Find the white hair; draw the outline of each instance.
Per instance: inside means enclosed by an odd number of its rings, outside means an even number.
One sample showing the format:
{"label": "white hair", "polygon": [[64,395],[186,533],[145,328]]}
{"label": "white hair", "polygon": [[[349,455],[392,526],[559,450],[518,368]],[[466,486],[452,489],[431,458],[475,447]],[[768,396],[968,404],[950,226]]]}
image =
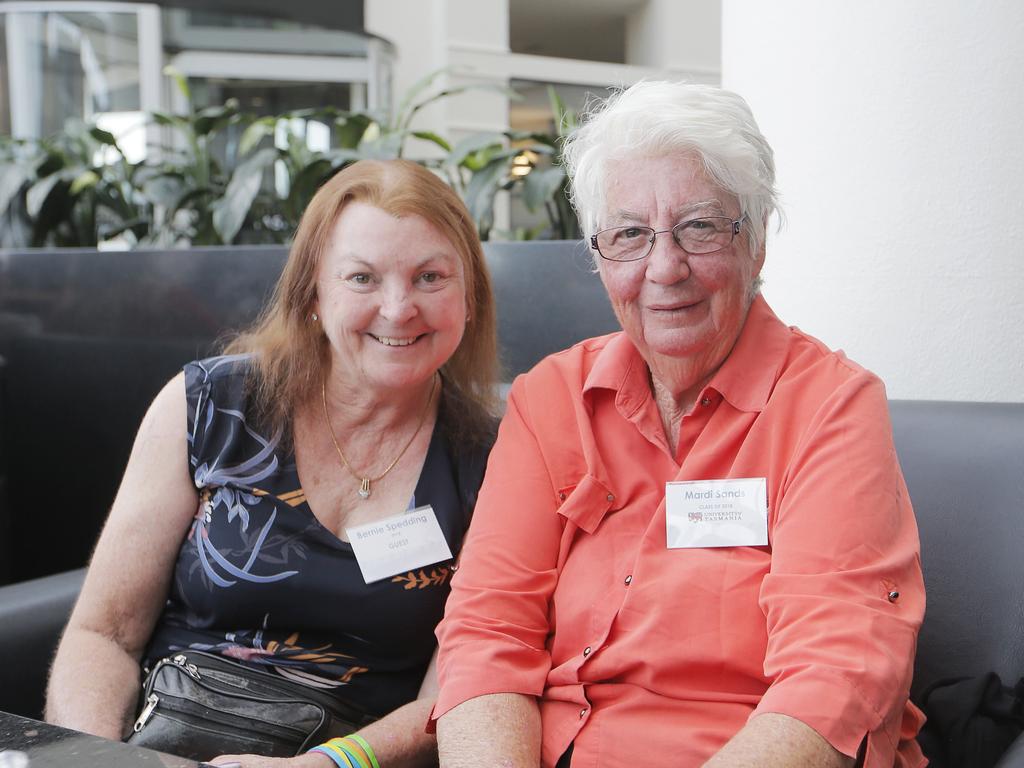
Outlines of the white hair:
{"label": "white hair", "polygon": [[747,103],[736,93],[710,86],[662,81],[642,81],[590,106],[581,126],[567,138],[561,154],[571,182],[571,198],[586,236],[597,232],[604,205],[607,161],[633,157],[656,157],[688,152],[698,157],[712,181],[737,198],[747,219],[746,228],[752,255],[764,244],[767,218],[778,209],[773,152],[760,131]]}

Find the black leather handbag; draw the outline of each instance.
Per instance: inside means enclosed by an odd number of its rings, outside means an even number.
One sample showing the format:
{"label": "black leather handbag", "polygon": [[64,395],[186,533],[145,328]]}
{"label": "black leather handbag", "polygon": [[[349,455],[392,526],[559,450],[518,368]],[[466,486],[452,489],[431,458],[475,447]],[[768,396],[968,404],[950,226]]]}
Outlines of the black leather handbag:
{"label": "black leather handbag", "polygon": [[223,754],[251,753],[269,757],[292,757],[331,738],[352,733],[375,719],[339,701],[330,694],[216,655],[195,651],[184,651],[158,661],[145,679],[140,712],[127,742],[131,744],[201,761]]}

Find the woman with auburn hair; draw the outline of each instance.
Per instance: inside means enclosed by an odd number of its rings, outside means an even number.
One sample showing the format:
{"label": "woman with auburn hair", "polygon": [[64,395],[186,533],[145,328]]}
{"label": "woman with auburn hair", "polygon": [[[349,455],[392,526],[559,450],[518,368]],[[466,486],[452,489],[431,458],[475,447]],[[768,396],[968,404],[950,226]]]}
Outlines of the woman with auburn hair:
{"label": "woman with auburn hair", "polygon": [[[141,671],[178,652],[199,651],[225,657],[334,696],[362,727],[353,737],[293,759],[295,765],[324,766],[349,758],[392,767],[436,762],[435,743],[422,729],[436,692],[433,631],[443,612],[452,568],[471,515],[494,431],[492,395],[497,372],[494,304],[487,270],[473,221],[457,196],[430,171],[407,161],[362,161],[341,171],[317,193],[303,217],[272,301],[253,329],[234,339],[223,355],[190,363],[158,394],[141,427],[121,485],[55,659],[48,690],[47,720],[117,740],[149,726],[145,709],[136,720]],[[228,751],[260,752],[259,740],[203,744],[201,723],[172,751],[201,760]],[[246,755],[218,760],[260,766],[278,761]]]}

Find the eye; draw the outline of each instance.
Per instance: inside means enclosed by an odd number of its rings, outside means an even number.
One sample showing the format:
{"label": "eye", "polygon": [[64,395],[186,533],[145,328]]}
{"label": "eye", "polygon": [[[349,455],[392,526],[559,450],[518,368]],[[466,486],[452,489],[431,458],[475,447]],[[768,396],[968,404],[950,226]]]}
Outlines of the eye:
{"label": "eye", "polygon": [[685,223],[684,227],[695,230],[699,230],[716,229],[715,222],[707,219],[695,219]]}
{"label": "eye", "polygon": [[418,277],[421,281],[427,284],[431,284],[435,283],[441,279],[441,275],[436,272],[424,272]]}
{"label": "eye", "polygon": [[371,275],[368,273],[361,272],[349,275],[346,279],[347,282],[357,286],[367,286],[371,284],[373,280]]}
{"label": "eye", "polygon": [[641,227],[625,227],[618,230],[616,234],[619,238],[628,239],[641,238],[647,236],[647,228]]}

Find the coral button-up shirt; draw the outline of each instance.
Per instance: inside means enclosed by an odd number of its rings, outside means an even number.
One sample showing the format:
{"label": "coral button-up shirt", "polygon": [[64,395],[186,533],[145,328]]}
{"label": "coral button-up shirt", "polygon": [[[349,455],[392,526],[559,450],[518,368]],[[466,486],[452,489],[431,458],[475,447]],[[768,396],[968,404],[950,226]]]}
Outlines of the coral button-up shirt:
{"label": "coral button-up shirt", "polygon": [[[542,722],[542,766],[550,768],[573,742],[572,768],[627,765],[700,766],[757,713],[781,713],[802,720],[847,756],[862,752],[866,768],[924,765],[913,737],[923,719],[907,699],[924,598],[916,524],[893,446],[884,387],[875,376],[810,337],[783,325],[759,296],[753,304],[736,346],[681,423],[678,446],[668,445],[642,356],[623,333],[588,340],[549,358],[514,383],[439,634],[440,692],[433,718],[478,695],[511,692],[538,696]],[[756,477],[767,479],[769,545],[681,549],[666,548],[665,482]]]}

